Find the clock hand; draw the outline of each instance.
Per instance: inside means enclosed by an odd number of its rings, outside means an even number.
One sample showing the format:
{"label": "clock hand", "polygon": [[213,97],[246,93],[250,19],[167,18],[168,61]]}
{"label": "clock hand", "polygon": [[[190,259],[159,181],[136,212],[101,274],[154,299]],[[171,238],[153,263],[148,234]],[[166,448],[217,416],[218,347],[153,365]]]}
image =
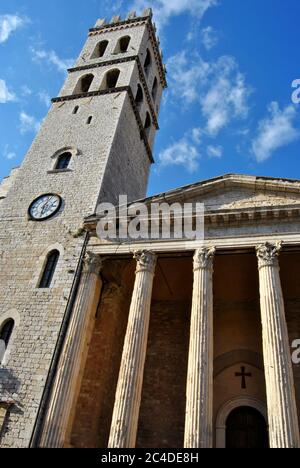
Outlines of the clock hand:
{"label": "clock hand", "polygon": [[50,209],[50,210],[55,207],[55,198],[54,200],[52,196],[52,199],[49,199],[45,204],[42,210],[42,214],[41,212],[42,216],[45,212],[46,211]]}
{"label": "clock hand", "polygon": [[47,206],[49,202],[47,200],[46,202],[43,206],[43,207],[41,211],[41,215],[43,215],[45,213]]}
{"label": "clock hand", "polygon": [[37,210],[37,212],[41,217],[43,208],[44,205],[43,204],[39,204],[36,208]]}

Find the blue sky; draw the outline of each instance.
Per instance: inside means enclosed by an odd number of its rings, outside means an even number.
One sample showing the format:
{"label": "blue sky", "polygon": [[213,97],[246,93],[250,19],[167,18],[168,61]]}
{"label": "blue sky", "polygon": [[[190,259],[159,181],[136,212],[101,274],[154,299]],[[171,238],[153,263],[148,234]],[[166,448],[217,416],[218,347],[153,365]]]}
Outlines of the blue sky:
{"label": "blue sky", "polygon": [[299,44],[300,40],[300,2],[296,0],[185,0],[122,0],[111,2],[104,0],[53,0],[49,2],[38,0],[0,0],[0,179],[8,174],[11,168],[20,164],[49,108],[50,97],[57,95],[65,78],[65,71],[79,54],[89,28],[101,17],[109,18],[116,13],[123,15],[134,8],[139,14],[144,7],[152,6],[158,26],[168,72],[169,86],[165,94],[160,117],[160,127],[154,151],[156,165],[152,167],[149,189],[150,194],[231,172],[300,179],[299,155],[300,151],[300,104],[292,103],[292,82],[300,78]]}

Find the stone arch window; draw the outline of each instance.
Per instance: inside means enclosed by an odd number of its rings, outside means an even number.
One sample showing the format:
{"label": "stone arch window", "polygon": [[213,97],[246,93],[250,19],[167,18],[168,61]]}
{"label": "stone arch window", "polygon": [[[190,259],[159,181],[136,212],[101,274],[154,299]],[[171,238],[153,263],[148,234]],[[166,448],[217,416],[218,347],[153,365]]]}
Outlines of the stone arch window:
{"label": "stone arch window", "polygon": [[152,88],[152,97],[154,101],[156,100],[158,88],[158,81],[156,76],[154,79],[154,80]]}
{"label": "stone arch window", "polygon": [[12,318],[5,320],[0,329],[0,364],[2,364],[4,356],[8,347],[13,331],[15,326],[15,322]]}
{"label": "stone arch window", "polygon": [[144,68],[147,75],[148,75],[151,67],[152,61],[152,59],[151,54],[149,49],[147,49],[146,58],[145,57]]}
{"label": "stone arch window", "polygon": [[102,58],[104,55],[107,49],[109,42],[108,40],[103,40],[97,44],[91,57],[93,59],[98,58]]}
{"label": "stone arch window", "polygon": [[88,93],[91,87],[92,83],[94,79],[94,75],[92,74],[88,74],[80,78],[75,89],[75,94],[77,94]]}
{"label": "stone arch window", "polygon": [[15,337],[16,331],[20,325],[20,317],[18,312],[14,309],[12,309],[3,314],[0,315],[0,365],[4,366],[8,364],[10,354],[13,344]]}
{"label": "stone arch window", "polygon": [[108,71],[104,78],[101,88],[102,90],[106,90],[116,88],[119,78],[120,74],[120,70],[118,69],[114,69],[109,71]]}
{"label": "stone arch window", "polygon": [[138,107],[140,107],[142,105],[144,98],[144,94],[142,88],[140,84],[138,84],[138,87],[135,99],[135,101]]}
{"label": "stone arch window", "polygon": [[128,50],[129,45],[131,40],[130,36],[125,36],[121,38],[120,38],[117,45],[115,52],[116,54],[121,53],[126,53]]}
{"label": "stone arch window", "polygon": [[72,153],[70,152],[65,152],[59,156],[56,163],[55,170],[66,170],[69,166],[70,162],[72,158]]}
{"label": "stone arch window", "polygon": [[46,259],[46,261],[42,274],[39,285],[40,290],[41,289],[46,289],[50,288],[56,269],[60,255],[59,251],[57,250],[54,250],[50,251]]}
{"label": "stone arch window", "polygon": [[91,117],[90,115],[87,120],[87,125],[90,125],[93,119],[92,115]]}
{"label": "stone arch window", "polygon": [[147,111],[146,116],[144,127],[145,130],[147,135],[149,136],[150,131],[151,127],[151,118],[149,112],[148,113]]}
{"label": "stone arch window", "polygon": [[51,166],[49,169],[48,173],[52,173],[56,171],[63,171],[67,169],[73,169],[76,163],[75,162],[76,157],[82,154],[78,148],[74,147],[64,147],[57,150],[51,157]]}
{"label": "stone arch window", "polygon": [[73,114],[76,115],[77,114],[79,110],[79,106],[78,105],[74,107],[76,108],[73,109]]}

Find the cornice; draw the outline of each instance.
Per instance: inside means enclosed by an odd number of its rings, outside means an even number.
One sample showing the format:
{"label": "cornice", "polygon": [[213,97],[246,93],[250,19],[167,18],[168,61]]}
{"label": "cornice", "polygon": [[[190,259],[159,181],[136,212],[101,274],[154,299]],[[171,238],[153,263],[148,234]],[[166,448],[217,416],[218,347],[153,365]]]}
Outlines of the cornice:
{"label": "cornice", "polygon": [[138,67],[140,80],[143,86],[146,97],[151,114],[153,122],[157,129],[159,129],[158,119],[153,103],[152,97],[149,90],[147,80],[146,80],[143,68],[141,64],[139,56],[134,56],[121,58],[93,63],[72,68],[68,69],[68,73],[73,73],[79,71],[90,70],[94,68],[98,68],[111,65],[115,65],[119,63],[126,63],[132,61],[136,61]]}
{"label": "cornice", "polygon": [[129,18],[115,22],[108,23],[104,23],[100,26],[96,26],[92,28],[90,28],[89,32],[91,33],[96,32],[100,33],[100,31],[104,31],[106,32],[111,30],[115,30],[115,28],[119,28],[131,26],[138,26],[147,23],[149,20],[149,16],[140,16],[133,18]]}
{"label": "cornice", "polygon": [[144,129],[143,123],[142,123],[138,108],[135,102],[134,96],[130,86],[125,86],[123,87],[117,87],[112,89],[106,90],[101,90],[73,95],[62,96],[58,97],[52,99],[52,103],[56,103],[70,101],[85,98],[95,97],[100,96],[124,92],[127,92],[135,115],[138,126],[140,131],[141,139],[143,139],[148,156],[151,163],[154,163],[154,159],[152,153],[152,151],[149,144],[147,135]]}
{"label": "cornice", "polygon": [[275,220],[278,221],[294,220],[300,217],[300,203],[297,205],[288,205],[266,206],[235,209],[230,209],[217,211],[210,211],[205,214],[205,222],[207,226],[236,225],[255,223],[270,222]]}

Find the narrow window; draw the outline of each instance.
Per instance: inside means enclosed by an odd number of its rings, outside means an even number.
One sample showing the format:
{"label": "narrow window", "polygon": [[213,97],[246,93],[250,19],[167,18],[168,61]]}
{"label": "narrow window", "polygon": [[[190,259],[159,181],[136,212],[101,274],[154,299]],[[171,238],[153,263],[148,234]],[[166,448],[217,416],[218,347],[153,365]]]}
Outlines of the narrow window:
{"label": "narrow window", "polygon": [[156,100],[158,87],[158,81],[156,77],[155,78],[153,83],[152,92],[152,97],[154,101]]}
{"label": "narrow window", "polygon": [[92,121],[93,117],[91,116],[89,116],[87,120],[87,124],[90,125]]}
{"label": "narrow window", "polygon": [[148,136],[150,131],[151,125],[151,118],[149,113],[147,111],[145,122],[144,128],[147,134]]}
{"label": "narrow window", "polygon": [[125,53],[129,50],[128,49],[130,42],[130,37],[128,36],[124,36],[126,37],[122,37],[119,41],[119,52],[121,53]]}
{"label": "narrow window", "polygon": [[142,88],[140,84],[138,84],[138,87],[136,96],[135,101],[138,107],[140,107],[142,105],[144,96],[143,97],[143,92]]}
{"label": "narrow window", "polygon": [[151,54],[149,50],[150,49],[147,49],[146,60],[145,58],[144,67],[145,71],[148,76],[150,69],[152,61]]}
{"label": "narrow window", "polygon": [[103,83],[102,89],[112,89],[116,87],[117,85],[120,74],[120,70],[116,69],[108,72],[104,80],[104,85]]}
{"label": "narrow window", "polygon": [[55,251],[50,252],[47,258],[46,265],[45,265],[41,280],[39,286],[39,288],[49,288],[51,285],[54,274],[56,269],[60,254],[57,250],[53,250]]}
{"label": "narrow window", "polygon": [[92,74],[88,74],[79,79],[79,81],[75,89],[75,94],[78,94],[85,93],[89,92],[91,85],[94,79],[94,75]]}
{"label": "narrow window", "polygon": [[5,345],[5,349],[7,349],[9,343],[14,327],[15,323],[13,319],[9,319],[2,325],[0,333],[0,340],[2,340],[3,341]]}
{"label": "narrow window", "polygon": [[93,59],[95,58],[99,58],[103,57],[106,51],[107,47],[109,43],[107,40],[104,40],[97,44],[95,49],[93,53],[91,58]]}
{"label": "narrow window", "polygon": [[68,168],[72,157],[72,155],[70,152],[66,152],[59,156],[57,162],[55,169],[58,170],[64,170]]}
{"label": "narrow window", "polygon": [[79,106],[75,106],[74,111],[73,109],[73,113],[74,115],[78,113],[79,109]]}

